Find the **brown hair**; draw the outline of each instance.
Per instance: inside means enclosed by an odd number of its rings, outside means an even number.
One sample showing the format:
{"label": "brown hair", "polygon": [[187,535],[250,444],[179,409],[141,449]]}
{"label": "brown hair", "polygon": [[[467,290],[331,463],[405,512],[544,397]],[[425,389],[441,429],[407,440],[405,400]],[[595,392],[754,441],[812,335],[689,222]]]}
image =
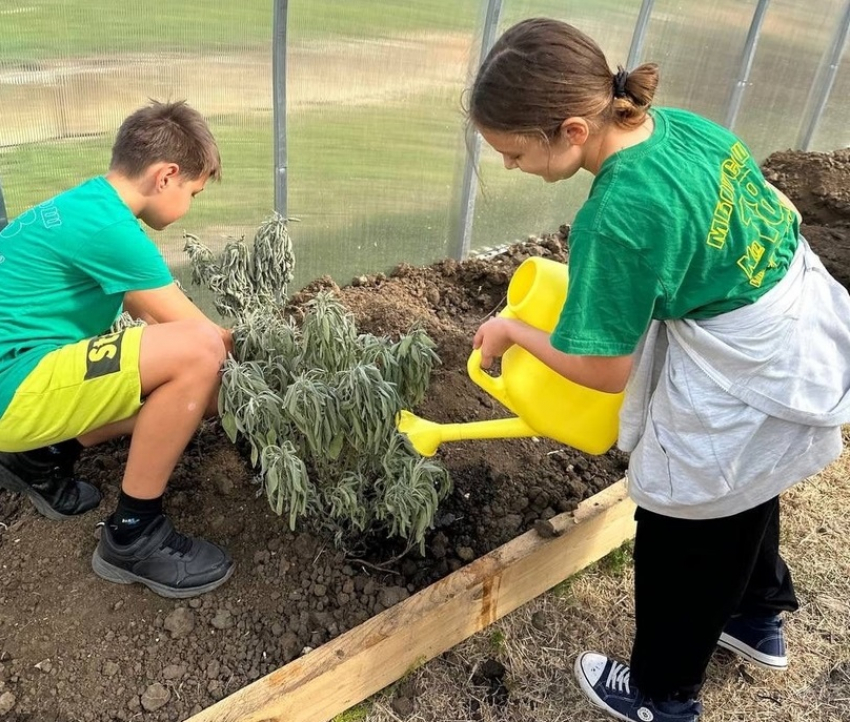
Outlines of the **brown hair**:
{"label": "brown hair", "polygon": [[119,129],[112,151],[110,169],[119,171],[132,178],[140,176],[152,163],[165,162],[178,164],[182,176],[193,180],[204,176],[218,181],[221,176],[221,161],[216,142],[201,114],[182,101],[167,103],[152,101],[150,105],[139,109],[125,119]]}
{"label": "brown hair", "polygon": [[611,123],[623,128],[634,128],[644,122],[658,83],[658,67],[651,63],[640,65],[629,73],[613,74],[601,49],[590,37],[564,22],[542,17],[521,21],[505,32],[493,46],[479,70],[470,95],[468,118],[477,126],[495,131],[542,135],[549,140],[556,136],[564,120],[570,117],[582,117],[598,128]]}

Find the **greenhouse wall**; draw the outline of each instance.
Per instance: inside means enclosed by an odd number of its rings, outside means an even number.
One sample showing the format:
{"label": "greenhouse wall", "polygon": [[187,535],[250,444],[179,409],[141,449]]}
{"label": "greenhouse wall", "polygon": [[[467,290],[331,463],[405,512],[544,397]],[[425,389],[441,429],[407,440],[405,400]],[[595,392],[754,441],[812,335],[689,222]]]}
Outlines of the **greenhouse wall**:
{"label": "greenhouse wall", "polygon": [[154,236],[178,274],[186,267],[181,234],[187,230],[215,248],[233,237],[247,236],[276,206],[288,214],[297,260],[297,284],[327,273],[344,284],[354,275],[388,270],[401,261],[417,265],[498,246],[569,223],[589,189],[590,175],[553,185],[502,169],[500,158],[466,131],[463,96],[490,38],[524,17],[551,16],[570,22],[597,39],[613,65],[654,61],[662,68],[656,104],[686,107],[735,128],[760,160],[778,149],[832,150],[850,145],[850,70],[846,51],[849,0],[434,0],[322,0],[244,0],[240,3],[152,0],[142,3],[118,3],[113,0],[3,0],[0,4],[0,184],[0,216],[13,217],[35,203],[106,169],[115,132],[122,119],[149,99],[185,99],[207,116],[220,145],[224,169],[222,184],[210,186],[180,223]]}

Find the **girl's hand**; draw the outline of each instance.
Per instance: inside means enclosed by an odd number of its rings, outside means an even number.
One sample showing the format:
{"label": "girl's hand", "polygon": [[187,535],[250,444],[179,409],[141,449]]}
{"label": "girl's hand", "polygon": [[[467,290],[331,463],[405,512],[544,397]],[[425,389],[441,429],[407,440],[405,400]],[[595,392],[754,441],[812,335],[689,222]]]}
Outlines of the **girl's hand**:
{"label": "girl's hand", "polygon": [[501,357],[515,342],[512,335],[513,325],[518,322],[511,319],[506,319],[498,316],[490,319],[480,326],[473,339],[473,349],[481,349],[481,368],[489,369],[495,358]]}

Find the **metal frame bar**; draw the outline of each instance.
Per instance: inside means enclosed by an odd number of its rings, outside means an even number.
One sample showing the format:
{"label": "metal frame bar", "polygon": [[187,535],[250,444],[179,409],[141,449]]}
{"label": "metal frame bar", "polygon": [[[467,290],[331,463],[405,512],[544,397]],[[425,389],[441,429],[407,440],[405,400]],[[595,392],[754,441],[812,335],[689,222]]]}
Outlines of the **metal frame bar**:
{"label": "metal frame bar", "polygon": [[5,203],[2,185],[2,181],[0,181],[0,232],[8,225],[9,220]]}
{"label": "metal frame bar", "polygon": [[[462,183],[461,194],[459,229],[457,246],[450,255],[459,260],[463,260],[469,255],[471,244],[475,205],[478,188],[477,170],[482,142],[480,134],[469,125],[466,129],[466,144],[467,150]],[[495,41],[496,31],[501,17],[502,7],[502,0],[488,0],[482,33],[481,48],[478,66],[482,64]]]}
{"label": "metal frame bar", "polygon": [[648,27],[654,3],[654,0],[643,0],[636,22],[626,63],[626,69],[631,70],[638,64],[643,54],[643,50]]}
{"label": "metal frame bar", "polygon": [[734,128],[742,102],[744,93],[748,84],[763,23],[770,0],[758,0],[749,29],[742,55],[739,76],[732,90],[726,115],[725,126],[731,130]]}
{"label": "metal frame bar", "polygon": [[272,74],[273,92],[274,156],[275,160],[274,181],[274,198],[275,210],[283,216],[287,218],[287,189],[286,90],[287,21],[288,11],[288,0],[275,0],[273,16],[273,42],[272,46],[273,60]]}
{"label": "metal frame bar", "polygon": [[840,21],[837,26],[830,45],[824,55],[816,82],[813,86],[808,105],[807,120],[803,125],[797,141],[797,148],[804,151],[808,151],[824,111],[833,86],[850,31],[850,0],[848,0]]}

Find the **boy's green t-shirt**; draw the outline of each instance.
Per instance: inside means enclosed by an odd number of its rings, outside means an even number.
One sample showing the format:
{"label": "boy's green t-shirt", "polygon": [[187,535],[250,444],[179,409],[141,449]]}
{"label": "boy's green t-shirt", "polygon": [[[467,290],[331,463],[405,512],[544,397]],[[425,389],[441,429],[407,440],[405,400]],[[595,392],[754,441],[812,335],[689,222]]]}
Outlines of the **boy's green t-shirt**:
{"label": "boy's green t-shirt", "polygon": [[6,410],[18,386],[46,354],[61,347],[105,332],[120,313],[125,292],[163,287],[174,280],[157,247],[145,234],[131,211],[104,177],[96,177],[21,214],[0,232],[0,416]]}
{"label": "boy's green t-shirt", "polygon": [[708,318],[754,302],[783,278],[798,245],[798,217],[778,200],[745,145],[733,133],[706,119],[683,110],[659,109],[652,112],[656,127],[647,142],[621,150],[605,160],[592,185],[589,197],[578,213],[569,235],[569,292],[551,344],[565,353],[607,356],[631,354],[652,319]]}

